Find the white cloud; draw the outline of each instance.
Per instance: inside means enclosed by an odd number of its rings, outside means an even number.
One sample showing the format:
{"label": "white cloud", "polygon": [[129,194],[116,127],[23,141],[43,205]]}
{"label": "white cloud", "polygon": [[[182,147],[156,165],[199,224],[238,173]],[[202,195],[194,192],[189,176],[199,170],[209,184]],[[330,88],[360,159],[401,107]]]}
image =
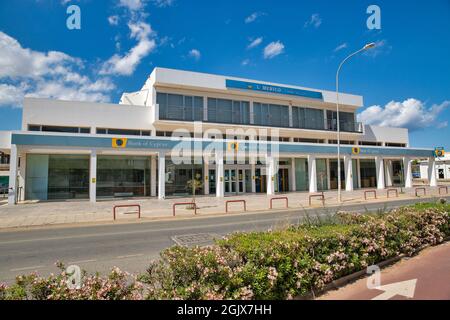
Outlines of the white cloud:
{"label": "white cloud", "polygon": [[190,50],[188,56],[198,61],[201,57],[201,52],[197,49],[194,49]]}
{"label": "white cloud", "polygon": [[137,45],[131,49],[124,55],[115,54],[107,61],[103,65],[100,71],[100,74],[105,75],[125,75],[127,76],[133,74],[138,65],[140,64],[141,60],[150,54],[156,47],[155,35],[150,25],[144,22],[138,22],[134,23],[129,23],[128,26],[131,32],[130,37],[138,41]]}
{"label": "white cloud", "polygon": [[131,11],[137,11],[143,8],[144,4],[144,0],[119,0],[119,6],[124,7],[130,10]]}
{"label": "white cloud", "polygon": [[110,25],[117,26],[119,22],[119,17],[117,15],[113,15],[113,16],[108,17],[108,21]]}
{"label": "white cloud", "polygon": [[263,39],[263,37],[259,37],[257,38],[252,41],[251,42],[247,47],[247,49],[251,49],[256,47],[260,45],[262,43]]}
{"label": "white cloud", "polygon": [[252,23],[253,22],[259,18],[260,17],[265,15],[265,13],[261,12],[255,12],[253,13],[249,16],[244,19],[246,20],[244,20],[246,24]]}
{"label": "white cloud", "polygon": [[285,48],[284,44],[279,41],[275,41],[277,42],[272,42],[264,48],[264,57],[265,59],[269,59],[273,58],[278,55],[284,52],[284,48]]}
{"label": "white cloud", "polygon": [[402,102],[391,101],[383,107],[378,105],[370,106],[358,115],[358,120],[371,125],[391,127],[400,127],[407,128],[411,131],[433,126],[438,127],[444,127],[448,125],[447,121],[443,121],[439,116],[444,110],[450,106],[450,101],[445,101],[438,105],[433,105],[429,108],[422,101],[412,98],[410,98]]}
{"label": "white cloud", "polygon": [[306,21],[304,25],[305,28],[309,26],[315,26],[313,27],[317,28],[322,24],[322,20],[319,14],[315,13],[316,14],[312,14],[309,20]]}
{"label": "white cloud", "polygon": [[334,50],[334,52],[337,52],[348,47],[347,43],[342,43],[341,45],[337,46]]}
{"label": "white cloud", "polygon": [[95,101],[105,102],[110,100],[108,93],[116,87],[109,78],[102,78],[95,82],[92,82],[89,77],[81,73],[85,68],[84,63],[80,59],[72,57],[62,52],[55,51],[43,52],[35,51],[27,48],[23,48],[17,40],[0,31],[0,80],[2,83],[0,86],[0,106],[5,106],[20,107],[24,96],[26,95],[62,99],[73,98],[74,100]]}
{"label": "white cloud", "polygon": [[244,59],[241,63],[242,66],[246,66],[250,64],[250,60],[248,59]]}
{"label": "white cloud", "polygon": [[173,0],[153,0],[153,3],[158,7],[167,7],[172,6],[175,1]]}

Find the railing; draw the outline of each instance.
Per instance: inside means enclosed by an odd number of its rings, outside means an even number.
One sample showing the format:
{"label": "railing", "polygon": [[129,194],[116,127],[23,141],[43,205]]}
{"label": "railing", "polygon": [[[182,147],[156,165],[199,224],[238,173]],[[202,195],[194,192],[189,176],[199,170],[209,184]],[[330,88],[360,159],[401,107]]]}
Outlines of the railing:
{"label": "railing", "polygon": [[400,196],[398,194],[398,190],[396,189],[387,189],[387,198],[390,198],[390,193],[394,193],[396,197]]}
{"label": "railing", "polygon": [[173,204],[173,215],[175,218],[176,214],[176,207],[178,206],[185,205],[189,205],[193,206],[194,211],[194,215],[197,215],[197,207],[196,203],[192,202],[180,202],[182,203],[177,203]]}
{"label": "railing", "polygon": [[423,191],[423,194],[425,197],[426,193],[426,188],[424,187],[417,187],[419,188],[415,188],[415,196],[418,197],[419,195],[419,191]]}
{"label": "railing", "polygon": [[230,212],[229,211],[228,207],[229,203],[243,203],[244,207],[244,211],[247,211],[246,201],[244,200],[228,200],[230,201],[226,201],[226,213]]}
{"label": "railing", "polygon": [[365,200],[367,200],[367,196],[370,192],[371,193],[374,195],[374,199],[377,199],[377,191],[375,190],[367,190],[365,191],[364,192],[364,196]]}
{"label": "railing", "polygon": [[116,209],[119,208],[126,208],[130,207],[131,208],[138,208],[137,215],[138,213],[138,219],[142,218],[141,217],[141,206],[137,204],[132,204],[128,205],[115,205],[113,208],[113,219],[116,220]]}
{"label": "railing", "polygon": [[276,200],[285,200],[286,208],[290,207],[289,206],[289,202],[288,197],[275,197],[270,199],[270,209],[273,209],[273,201]]}
{"label": "railing", "polygon": [[445,190],[445,194],[448,194],[448,187],[446,186],[439,186],[438,189],[439,195],[441,195],[441,190]]}
{"label": "railing", "polygon": [[[363,133],[363,124],[360,122],[354,122],[342,120],[340,120],[340,131],[347,132]],[[335,131],[337,131],[337,120],[327,119],[327,125],[326,130]]]}
{"label": "railing", "polygon": [[313,205],[312,204],[312,198],[320,198],[318,199],[322,201],[322,203],[323,207],[325,204],[325,197],[323,192],[320,193],[316,194],[313,194],[309,195],[309,206]]}

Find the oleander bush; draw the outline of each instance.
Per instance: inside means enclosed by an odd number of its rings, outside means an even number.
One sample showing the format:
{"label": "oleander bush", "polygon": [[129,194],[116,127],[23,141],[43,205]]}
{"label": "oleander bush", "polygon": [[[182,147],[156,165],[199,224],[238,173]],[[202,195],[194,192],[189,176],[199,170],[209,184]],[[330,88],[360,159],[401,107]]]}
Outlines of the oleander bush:
{"label": "oleander bush", "polygon": [[217,241],[214,246],[189,248],[176,246],[163,251],[160,259],[152,263],[144,274],[133,276],[114,268],[109,276],[84,275],[81,289],[70,289],[67,284],[68,275],[63,271],[58,275],[43,278],[34,274],[18,277],[13,286],[0,285],[0,299],[288,299],[317,293],[334,280],[400,254],[412,255],[423,246],[439,244],[450,235],[450,205],[420,204],[391,211],[387,213],[368,214],[338,213],[331,219],[309,219],[306,223],[263,232],[237,233]]}

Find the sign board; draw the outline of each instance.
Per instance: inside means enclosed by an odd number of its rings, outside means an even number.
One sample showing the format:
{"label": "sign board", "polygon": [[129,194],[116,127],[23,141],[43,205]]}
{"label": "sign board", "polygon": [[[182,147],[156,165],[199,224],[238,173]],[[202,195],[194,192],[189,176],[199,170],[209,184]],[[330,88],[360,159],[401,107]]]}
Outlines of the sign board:
{"label": "sign board", "polygon": [[323,100],[322,92],[301,89],[288,87],[272,85],[257,83],[226,79],[226,87],[232,89],[248,90],[252,91],[256,91],[275,94],[289,95],[302,97],[314,99],[318,99]]}
{"label": "sign board", "polygon": [[361,151],[359,147],[352,147],[352,154],[355,155],[359,155]]}
{"label": "sign board", "polygon": [[436,147],[434,151],[434,156],[437,158],[444,157],[445,155],[445,151],[443,147]]}
{"label": "sign board", "polygon": [[115,148],[126,148],[127,144],[127,138],[113,138],[112,141],[112,147]]}

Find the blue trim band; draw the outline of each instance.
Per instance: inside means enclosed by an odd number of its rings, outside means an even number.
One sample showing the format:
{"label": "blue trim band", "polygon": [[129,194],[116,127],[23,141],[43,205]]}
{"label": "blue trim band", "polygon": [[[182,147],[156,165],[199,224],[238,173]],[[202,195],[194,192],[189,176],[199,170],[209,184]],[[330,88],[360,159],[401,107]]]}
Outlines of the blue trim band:
{"label": "blue trim band", "polygon": [[[105,137],[73,136],[64,136],[41,134],[22,134],[12,133],[12,144],[27,146],[42,146],[75,147],[98,148],[112,149],[121,150],[134,149],[151,150],[155,151],[160,150],[170,150],[176,147],[192,148],[196,150],[216,149],[229,150],[230,147],[229,142],[217,141],[172,140],[172,138],[144,138],[140,139],[127,137],[126,148],[113,148],[113,139],[122,138],[117,136]],[[434,150],[430,150],[403,148],[376,148],[360,147],[360,151],[359,155],[369,155],[425,157],[434,157]],[[284,143],[278,143],[278,153],[319,154],[337,154],[337,146]],[[239,150],[253,152],[264,151],[266,147],[269,152],[273,149],[270,142],[266,144],[254,142],[240,141],[238,145]],[[344,155],[352,155],[352,146],[341,146],[341,153]]]}

